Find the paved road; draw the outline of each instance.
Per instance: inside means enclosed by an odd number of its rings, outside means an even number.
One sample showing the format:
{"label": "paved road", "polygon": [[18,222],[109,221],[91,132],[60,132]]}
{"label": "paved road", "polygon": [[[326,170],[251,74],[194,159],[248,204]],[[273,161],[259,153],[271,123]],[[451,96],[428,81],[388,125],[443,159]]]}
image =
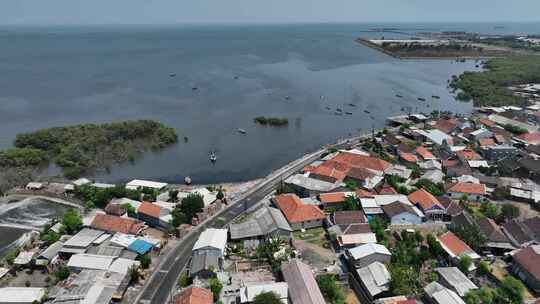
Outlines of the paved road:
{"label": "paved road", "polygon": [[[220,228],[226,226],[234,219],[256,204],[275,189],[280,182],[295,173],[308,164],[319,158],[325,152],[325,148],[303,157],[280,169],[270,174],[269,176],[256,186],[243,198],[231,203],[229,207],[213,218],[196,227],[196,229],[182,239],[180,244],[174,248],[165,256],[163,261],[158,267],[148,281],[139,297],[137,302],[141,304],[161,304],[168,303],[168,298],[176,283],[178,277],[186,267],[191,257],[191,251],[200,233],[207,228]],[[359,137],[338,143],[334,147],[341,149],[351,146],[350,143],[358,142]]]}

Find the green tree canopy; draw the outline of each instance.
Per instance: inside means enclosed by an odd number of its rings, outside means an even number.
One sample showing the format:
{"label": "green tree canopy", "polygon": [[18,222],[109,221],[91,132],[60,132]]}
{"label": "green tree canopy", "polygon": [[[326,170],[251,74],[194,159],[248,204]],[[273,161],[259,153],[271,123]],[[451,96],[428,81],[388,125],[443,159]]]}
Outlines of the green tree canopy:
{"label": "green tree canopy", "polygon": [[327,300],[331,303],[336,304],[343,303],[345,297],[342,289],[337,283],[336,278],[334,274],[323,274],[316,277],[317,283],[322,293]]}
{"label": "green tree canopy", "polygon": [[219,297],[220,293],[223,287],[223,284],[216,278],[212,278],[207,282],[209,282],[210,290],[211,290],[213,294],[214,300],[215,301],[220,298]]}
{"label": "green tree canopy", "polygon": [[511,204],[504,204],[503,206],[502,204],[500,215],[502,216],[502,220],[510,220],[516,218],[520,216],[520,209],[517,207]]}
{"label": "green tree canopy", "polygon": [[254,299],[253,304],[283,304],[279,297],[276,293],[272,292],[265,292],[258,294]]}
{"label": "green tree canopy", "polygon": [[467,274],[473,262],[471,258],[469,256],[465,255],[463,256],[461,256],[458,263],[458,267],[463,273]]}
{"label": "green tree canopy", "polygon": [[76,209],[68,209],[64,214],[62,220],[62,224],[65,228],[68,233],[73,234],[79,231],[82,227],[83,226],[82,219],[79,213]]}
{"label": "green tree canopy", "polygon": [[486,237],[483,235],[478,226],[473,224],[474,225],[467,225],[463,227],[458,228],[455,232],[457,236],[473,249],[478,252],[484,247],[487,241]]}
{"label": "green tree canopy", "polygon": [[506,276],[502,281],[497,291],[498,295],[504,302],[504,303],[519,304],[523,303],[523,293],[525,288],[522,282],[515,278],[511,276]]}
{"label": "green tree canopy", "polygon": [[202,211],[204,207],[204,202],[202,196],[198,194],[190,194],[183,199],[180,204],[177,204],[172,213],[173,220],[172,224],[176,227],[183,223],[191,223],[192,218],[196,216],[197,213]]}

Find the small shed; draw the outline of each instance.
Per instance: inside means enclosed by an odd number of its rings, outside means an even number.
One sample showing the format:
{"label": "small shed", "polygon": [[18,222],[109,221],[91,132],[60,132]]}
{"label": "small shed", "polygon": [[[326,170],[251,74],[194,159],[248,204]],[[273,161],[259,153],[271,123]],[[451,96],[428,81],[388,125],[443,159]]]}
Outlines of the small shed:
{"label": "small shed", "polygon": [[152,244],[143,240],[139,239],[137,239],[128,246],[127,249],[134,252],[138,253],[139,255],[143,255],[147,253],[152,250],[153,246]]}

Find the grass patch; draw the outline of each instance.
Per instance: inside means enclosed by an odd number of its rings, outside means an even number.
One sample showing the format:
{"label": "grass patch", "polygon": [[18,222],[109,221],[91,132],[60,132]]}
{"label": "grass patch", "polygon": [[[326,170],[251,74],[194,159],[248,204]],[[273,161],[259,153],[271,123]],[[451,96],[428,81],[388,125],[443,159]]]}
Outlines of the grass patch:
{"label": "grass patch", "polygon": [[325,230],[321,227],[317,227],[319,228],[314,228],[306,230],[305,232],[297,231],[293,232],[294,238],[305,241],[309,243],[323,247],[327,246],[328,245],[328,241],[326,238],[326,234]]}

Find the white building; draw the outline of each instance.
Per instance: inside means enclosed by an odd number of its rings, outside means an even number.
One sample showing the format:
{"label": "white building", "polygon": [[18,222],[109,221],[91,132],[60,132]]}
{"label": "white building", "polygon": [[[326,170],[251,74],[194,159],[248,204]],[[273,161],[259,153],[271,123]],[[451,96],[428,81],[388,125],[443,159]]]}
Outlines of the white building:
{"label": "white building", "polygon": [[137,180],[133,180],[126,184],[126,189],[132,190],[136,190],[139,188],[149,188],[157,190],[160,190],[166,187],[169,184],[159,182],[144,180],[139,180],[135,179]]}
{"label": "white building", "polygon": [[0,289],[0,304],[26,304],[41,303],[41,300],[45,298],[46,292],[45,288],[18,287],[17,287],[5,287]]}
{"label": "white building", "polygon": [[205,250],[215,250],[219,251],[222,258],[224,254],[227,241],[227,229],[221,229],[209,228],[202,232],[194,246],[192,251]]}

